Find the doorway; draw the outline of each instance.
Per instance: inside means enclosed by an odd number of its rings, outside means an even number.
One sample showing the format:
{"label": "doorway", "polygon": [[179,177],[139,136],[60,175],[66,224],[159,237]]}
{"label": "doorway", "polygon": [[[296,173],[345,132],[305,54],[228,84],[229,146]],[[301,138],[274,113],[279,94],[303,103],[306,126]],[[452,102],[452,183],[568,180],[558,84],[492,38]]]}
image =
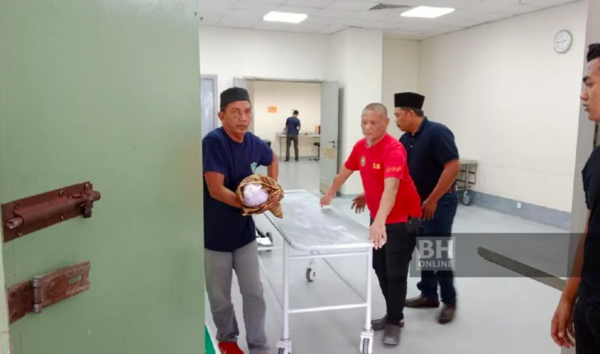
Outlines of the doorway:
{"label": "doorway", "polygon": [[216,98],[218,94],[217,89],[217,82],[218,84],[217,76],[213,75],[201,75],[201,103],[202,139],[211,131],[218,127],[218,121],[217,117],[218,107]]}
{"label": "doorway", "polygon": [[[318,193],[326,192],[338,171],[339,101],[339,84],[335,82],[309,81],[245,78],[247,79],[234,79],[234,86],[247,88],[253,104],[253,120],[250,130],[262,139],[270,142],[273,150],[279,157],[282,162],[280,167],[282,184],[287,189],[303,189]],[[288,157],[286,122],[296,110],[301,124],[298,140],[298,161],[296,162],[295,148],[291,145]],[[289,162],[284,162],[289,158]]]}

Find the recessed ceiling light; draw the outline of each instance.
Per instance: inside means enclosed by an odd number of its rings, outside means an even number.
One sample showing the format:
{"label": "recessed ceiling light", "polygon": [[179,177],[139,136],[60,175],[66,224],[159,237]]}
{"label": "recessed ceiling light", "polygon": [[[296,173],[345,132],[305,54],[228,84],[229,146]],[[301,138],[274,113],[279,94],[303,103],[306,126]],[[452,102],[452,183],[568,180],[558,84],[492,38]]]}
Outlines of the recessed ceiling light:
{"label": "recessed ceiling light", "polygon": [[307,19],[308,15],[307,14],[291,13],[279,12],[273,11],[264,16],[263,20],[270,22],[279,22],[292,23],[297,24],[302,22]]}
{"label": "recessed ceiling light", "polygon": [[456,10],[453,8],[429,7],[425,6],[421,6],[412,9],[401,14],[402,17],[407,17],[430,18],[436,18],[453,12]]}

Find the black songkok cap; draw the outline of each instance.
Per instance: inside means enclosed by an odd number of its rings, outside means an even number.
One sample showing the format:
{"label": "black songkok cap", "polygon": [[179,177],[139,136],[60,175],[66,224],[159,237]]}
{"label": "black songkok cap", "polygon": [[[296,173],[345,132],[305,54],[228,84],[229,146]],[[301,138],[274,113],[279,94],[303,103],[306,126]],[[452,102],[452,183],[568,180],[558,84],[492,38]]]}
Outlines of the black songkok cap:
{"label": "black songkok cap", "polygon": [[399,93],[395,94],[395,108],[411,108],[415,109],[422,110],[425,99],[425,97],[419,94],[410,92],[403,93]]}
{"label": "black songkok cap", "polygon": [[250,98],[247,90],[243,88],[235,87],[226,90],[221,93],[220,98],[220,105],[221,111],[224,111],[226,106],[231,103],[239,101],[246,101],[250,102]]}

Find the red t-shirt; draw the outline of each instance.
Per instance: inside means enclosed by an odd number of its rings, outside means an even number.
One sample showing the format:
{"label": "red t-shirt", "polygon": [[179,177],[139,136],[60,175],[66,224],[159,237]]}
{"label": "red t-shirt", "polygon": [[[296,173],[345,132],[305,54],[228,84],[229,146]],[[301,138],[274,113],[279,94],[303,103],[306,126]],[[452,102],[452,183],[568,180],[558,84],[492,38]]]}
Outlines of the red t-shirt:
{"label": "red t-shirt", "polygon": [[409,174],[406,151],[402,144],[387,133],[384,138],[374,146],[368,147],[365,139],[361,139],[354,147],[350,156],[344,166],[351,171],[360,171],[367,205],[370,211],[372,219],[376,217],[384,190],[384,179],[389,178],[397,178],[400,182],[395,204],[387,219],[386,224],[406,222],[409,216],[414,217],[422,217],[420,197]]}

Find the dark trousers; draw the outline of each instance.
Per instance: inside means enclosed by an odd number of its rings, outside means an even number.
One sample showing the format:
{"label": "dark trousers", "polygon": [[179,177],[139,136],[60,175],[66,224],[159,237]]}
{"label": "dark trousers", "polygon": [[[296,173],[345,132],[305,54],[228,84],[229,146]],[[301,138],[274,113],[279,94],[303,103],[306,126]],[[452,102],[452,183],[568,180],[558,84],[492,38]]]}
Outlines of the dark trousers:
{"label": "dark trousers", "polygon": [[403,310],[407,292],[407,280],[409,265],[416,242],[416,234],[408,234],[405,223],[386,225],[387,238],[387,242],[380,250],[374,250],[373,259],[373,267],[377,275],[382,292],[386,302],[388,322],[395,325],[399,325],[400,321],[404,319]]}
{"label": "dark trousers", "polygon": [[[442,302],[450,306],[456,306],[456,293],[454,285],[454,275],[452,271],[422,271],[421,276],[421,280],[417,286],[423,296],[434,301],[438,301],[438,284],[439,284]],[[452,232],[452,227],[458,204],[458,197],[457,193],[448,193],[439,200],[433,220],[423,222],[422,235],[430,237],[450,237]]]}
{"label": "dark trousers", "polygon": [[576,354],[596,354],[600,353],[600,309],[596,306],[592,306],[586,301],[578,301],[575,308],[574,321],[575,330]]}
{"label": "dark trousers", "polygon": [[290,155],[290,147],[293,141],[294,145],[295,158],[298,159],[299,154],[298,143],[298,136],[296,135],[288,135],[286,138],[286,159],[290,160],[289,159]]}

